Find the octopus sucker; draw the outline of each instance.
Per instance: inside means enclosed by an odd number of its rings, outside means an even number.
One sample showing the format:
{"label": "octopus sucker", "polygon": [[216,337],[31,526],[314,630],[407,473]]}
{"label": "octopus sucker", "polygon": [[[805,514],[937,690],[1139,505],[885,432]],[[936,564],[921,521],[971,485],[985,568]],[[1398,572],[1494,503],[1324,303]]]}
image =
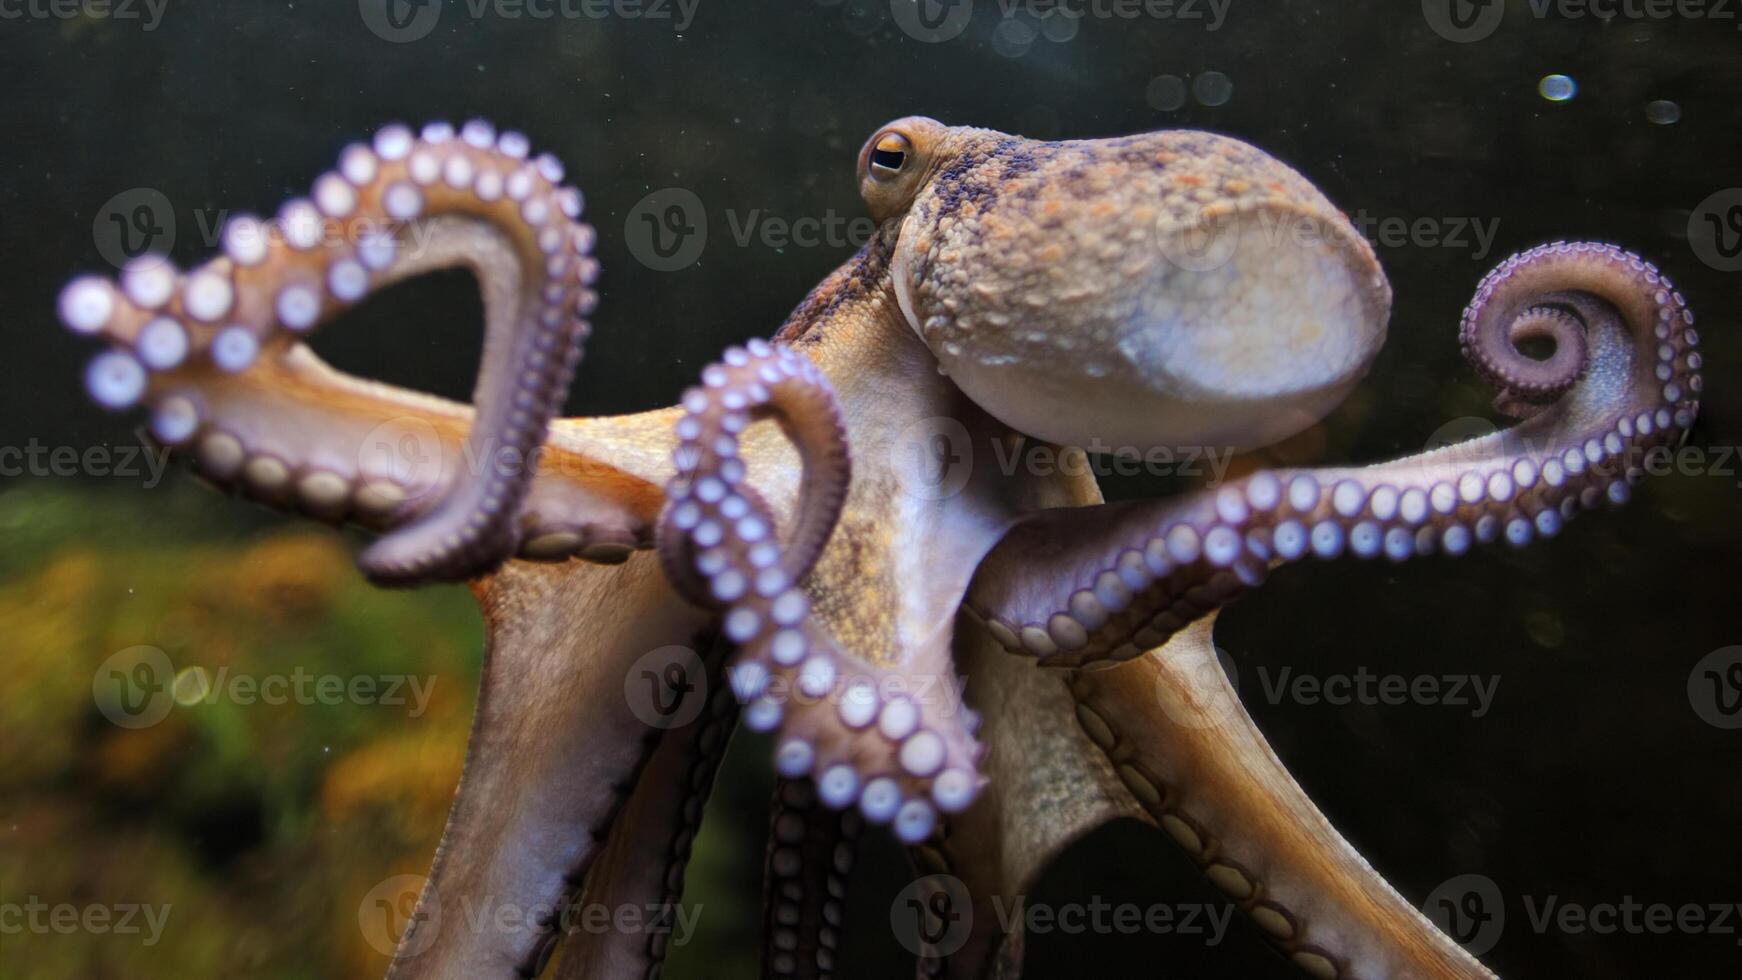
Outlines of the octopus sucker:
{"label": "octopus sucker", "polygon": [[[1185,446],[1263,446],[1314,425],[1359,383],[1385,337],[1392,292],[1370,244],[1307,178],[1240,140],[1193,131],[1047,143],[910,116],[879,128],[860,152],[856,179],[877,233],[763,339],[728,348],[671,407],[630,416],[557,420],[596,306],[595,235],[558,159],[483,121],[384,127],[267,219],[239,215],[224,228],[221,256],[184,272],[153,256],[66,285],[57,309],[69,332],[106,341],[83,380],[102,408],[146,407],[152,434],[211,480],[325,522],[353,522],[384,533],[358,560],[384,585],[467,578],[487,623],[485,676],[465,771],[426,889],[389,974],[393,977],[538,975],[657,977],[668,945],[648,935],[561,935],[551,916],[518,933],[434,925],[442,908],[492,900],[555,908],[581,900],[673,906],[724,743],[735,726],[770,734],[778,783],[765,850],[764,976],[832,975],[855,839],[869,832],[907,844],[926,905],[967,903],[971,927],[914,947],[925,976],[1019,976],[1023,933],[994,915],[1087,831],[1128,818],[1177,843],[1290,963],[1314,978],[1491,976],[1371,868],[1296,784],[1245,711],[1218,662],[1212,636],[1219,612],[1287,562],[1441,558],[1557,537],[1584,510],[1628,503],[1653,454],[1678,447],[1697,417],[1703,363],[1687,300],[1652,263],[1608,243],[1554,242],[1513,255],[1480,281],[1458,327],[1459,348],[1517,425],[1481,438],[1375,465],[1259,469],[1167,499],[1105,503],[1088,468],[990,465],[1040,447],[1062,460]],[[486,332],[474,408],[342,375],[317,359],[302,339],[383,285],[450,265],[472,269],[485,296]],[[507,451],[524,465],[464,467]],[[1274,234],[1305,222],[1315,235]]]}
{"label": "octopus sucker", "polygon": [[[85,379],[94,401],[117,411],[142,402],[152,409],[152,432],[168,446],[191,446],[208,474],[223,481],[241,476],[243,492],[331,520],[357,519],[390,532],[359,559],[369,575],[386,583],[469,577],[516,553],[525,532],[515,516],[527,482],[488,464],[464,478],[449,474],[439,487],[405,485],[406,476],[372,469],[362,429],[353,452],[316,452],[330,424],[325,409],[309,401],[274,419],[254,385],[285,369],[308,376],[325,369],[298,340],[383,285],[444,265],[470,264],[494,296],[496,280],[518,279],[518,317],[490,309],[477,395],[479,417],[465,449],[418,445],[417,451],[449,457],[531,459],[566,391],[587,334],[597,267],[590,254],[595,235],[580,219],[580,192],[561,185],[563,167],[547,154],[527,162],[524,137],[475,121],[463,128],[472,138],[455,140],[447,123],[432,123],[417,133],[396,124],[343,151],[337,169],[318,177],[309,198],[292,198],[270,222],[246,214],[229,219],[221,235],[223,255],[183,274],[154,255],[130,261],[114,284],[95,276],[77,277],[60,294],[60,319],[74,333],[107,337],[113,346],[92,360]],[[415,254],[414,223],[476,222],[474,249]],[[600,541],[577,537],[565,553],[533,525],[534,555],[548,560],[592,553],[621,561],[622,534]],[[382,425],[423,415],[431,401],[388,397],[373,406]],[[355,387],[347,401],[388,393]],[[462,431],[445,424],[438,440],[458,439]]]}
{"label": "octopus sucker", "polygon": [[[692,601],[721,609],[724,635],[740,647],[730,680],[752,730],[779,730],[775,764],[788,780],[814,776],[818,800],[833,810],[856,806],[870,823],[890,825],[900,839],[914,844],[931,835],[939,810],[956,813],[970,804],[978,783],[974,765],[978,751],[955,703],[890,692],[929,690],[941,696],[948,688],[866,662],[846,651],[811,622],[809,600],[795,584],[811,571],[845,502],[850,473],[844,430],[832,390],[812,362],[784,347],[757,340],[728,350],[681,399],[686,413],[677,424],[676,472],[659,525],[661,560]],[[764,416],[777,419],[798,448],[805,475],[790,539],[780,543],[775,516],[759,496],[737,490],[748,477],[740,459],[740,433]]]}
{"label": "octopus sucker", "polygon": [[[1098,521],[1075,511],[1041,514],[1011,533],[984,564],[970,597],[1006,648],[1054,664],[1081,666],[1131,642],[1142,629],[1151,646],[1203,612],[1202,598],[1218,604],[1261,582],[1270,567],[1306,558],[1382,558],[1399,561],[1436,552],[1459,556],[1476,543],[1503,542],[1516,548],[1559,532],[1566,517],[1599,502],[1625,503],[1648,452],[1678,445],[1697,412],[1698,372],[1688,366],[1692,315],[1671,283],[1632,254],[1606,244],[1558,243],[1515,255],[1484,280],[1464,317],[1464,353],[1491,382],[1507,387],[1522,370],[1501,365],[1524,359],[1513,346],[1504,313],[1542,323],[1540,282],[1551,282],[1568,311],[1553,314],[1558,329],[1570,330],[1560,349],[1580,351],[1582,361],[1560,365],[1561,377],[1547,378],[1536,360],[1524,388],[1502,387],[1503,397],[1561,397],[1513,430],[1394,462],[1355,469],[1262,471],[1188,500],[1110,506]],[[1056,586],[1049,602],[1033,586],[1030,556],[1041,541],[1072,541],[1058,557]],[[1601,390],[1583,393],[1575,386],[1588,375]],[[1018,560],[1026,569],[1015,578],[1002,576]],[[1217,578],[1220,569],[1232,569],[1236,582]],[[1132,585],[1129,599],[1115,583]]]}

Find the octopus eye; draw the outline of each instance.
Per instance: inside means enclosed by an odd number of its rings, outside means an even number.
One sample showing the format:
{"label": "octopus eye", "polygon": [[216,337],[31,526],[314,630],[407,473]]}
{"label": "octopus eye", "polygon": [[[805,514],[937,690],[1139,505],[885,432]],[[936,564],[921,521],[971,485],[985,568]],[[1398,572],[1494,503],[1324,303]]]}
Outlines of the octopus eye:
{"label": "octopus eye", "polygon": [[912,146],[908,139],[898,133],[891,132],[883,135],[877,140],[870,153],[871,173],[877,176],[886,177],[893,176],[900,172],[912,151]]}

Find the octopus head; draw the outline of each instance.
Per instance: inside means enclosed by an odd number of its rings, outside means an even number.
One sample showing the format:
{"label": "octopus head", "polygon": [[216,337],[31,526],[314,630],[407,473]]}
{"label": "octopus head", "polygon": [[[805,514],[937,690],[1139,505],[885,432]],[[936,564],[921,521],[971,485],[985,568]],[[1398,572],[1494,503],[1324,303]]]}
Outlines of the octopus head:
{"label": "octopus head", "polygon": [[1163,446],[1257,447],[1288,436],[1319,420],[1358,382],[1384,339],[1391,292],[1371,248],[1345,217],[1299,174],[1245,142],[1202,132],[1165,131],[1118,139],[1043,142],[913,116],[887,124],[866,143],[859,160],[860,190],[875,220],[898,223],[891,272],[902,313],[956,383],[979,405],[1015,429],[1053,442],[1130,455]]}

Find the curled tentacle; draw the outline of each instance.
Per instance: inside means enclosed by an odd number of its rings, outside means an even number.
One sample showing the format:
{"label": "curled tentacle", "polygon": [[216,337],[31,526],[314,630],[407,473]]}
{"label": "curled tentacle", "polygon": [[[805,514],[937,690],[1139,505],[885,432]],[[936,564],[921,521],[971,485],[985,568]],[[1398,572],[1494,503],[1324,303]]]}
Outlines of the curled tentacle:
{"label": "curled tentacle", "polygon": [[[358,562],[373,579],[395,583],[471,577],[513,554],[519,543],[519,513],[550,418],[560,408],[589,327],[585,318],[595,304],[594,230],[579,222],[581,195],[562,184],[562,165],[547,154],[529,160],[526,139],[474,120],[457,131],[445,123],[431,123],[418,135],[397,124],[344,151],[337,169],[318,178],[309,198],[292,200],[269,222],[247,216],[231,219],[224,232],[224,255],[183,274],[156,256],[124,268],[117,287],[98,277],[77,278],[60,295],[60,316],[75,333],[105,335],[114,345],[91,362],[85,381],[96,402],[118,410],[142,401],[152,408],[152,430],[166,445],[194,447],[205,469],[223,479],[238,478],[257,496],[332,512],[354,507],[391,516],[400,525],[364,552]],[[295,341],[385,284],[437,266],[469,264],[479,276],[486,300],[487,330],[475,399],[478,410],[462,460],[440,494],[419,495],[360,455],[328,452],[293,432],[249,446],[231,430],[259,420],[226,417],[212,375],[242,375],[269,357],[275,362],[304,350]],[[333,424],[337,412],[318,405],[300,405],[280,429]],[[440,450],[417,439],[422,430],[409,432],[414,454]],[[246,399],[227,407],[239,413],[259,408]]]}
{"label": "curled tentacle", "polygon": [[[929,836],[938,811],[956,812],[968,805],[977,789],[976,749],[951,678],[918,675],[871,665],[842,648],[809,617],[809,601],[797,583],[811,569],[839,515],[848,484],[849,462],[841,420],[829,383],[813,364],[790,350],[754,340],[703,371],[703,384],[683,395],[684,416],[678,423],[677,471],[657,530],[658,548],[675,584],[699,604],[723,610],[723,633],[741,648],[731,672],[734,691],[747,706],[742,717],[752,730],[781,729],[776,762],[781,775],[790,779],[813,774],[821,802],[835,810],[857,802],[868,821],[893,824],[898,836],[910,842]],[[749,487],[738,445],[743,429],[760,416],[777,418],[803,459],[803,477],[791,546],[778,544],[773,513]]]}
{"label": "curled tentacle", "polygon": [[[1478,318],[1475,304],[1467,311],[1460,333],[1463,353],[1485,380],[1496,389],[1501,404],[1541,405],[1569,391],[1584,369],[1587,355],[1583,323],[1566,308],[1546,305],[1533,306],[1523,310],[1500,311],[1489,303]],[[1539,361],[1527,356],[1516,345],[1525,340],[1547,341],[1553,347],[1549,358]]]}
{"label": "curled tentacle", "polygon": [[[1680,294],[1653,266],[1612,245],[1555,243],[1512,257],[1485,278],[1465,315],[1466,351],[1514,397],[1529,400],[1571,383],[1558,400],[1511,429],[1396,461],[1366,467],[1263,472],[1181,500],[1123,503],[1085,510],[1043,512],[1012,530],[982,565],[968,600],[1003,645],[1062,666],[1131,659],[1261,581],[1275,564],[1307,557],[1386,556],[1394,561],[1435,552],[1460,555],[1473,545],[1503,539],[1515,547],[1555,533],[1582,508],[1625,502],[1651,454],[1679,442],[1695,417],[1702,382],[1692,315]],[[1559,345],[1551,366],[1568,350],[1586,352],[1577,368],[1527,369],[1495,351],[1514,337],[1550,330]]]}

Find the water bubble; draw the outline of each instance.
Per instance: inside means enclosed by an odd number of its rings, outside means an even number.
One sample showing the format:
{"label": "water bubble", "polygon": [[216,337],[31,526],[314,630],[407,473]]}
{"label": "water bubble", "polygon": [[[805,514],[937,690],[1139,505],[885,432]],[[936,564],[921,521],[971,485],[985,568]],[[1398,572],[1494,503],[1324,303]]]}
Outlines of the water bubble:
{"label": "water bubble", "polygon": [[1197,76],[1193,81],[1192,88],[1194,96],[1200,104],[1211,107],[1220,106],[1227,103],[1231,99],[1233,84],[1227,75],[1217,71],[1210,71]]}
{"label": "water bubble", "polygon": [[1007,58],[1020,59],[1026,54],[1038,36],[1036,29],[1028,23],[1017,20],[1004,20],[994,30],[992,38],[992,47],[995,52]]}
{"label": "water bubble", "polygon": [[1065,16],[1057,12],[1053,12],[1042,18],[1040,32],[1049,41],[1063,43],[1072,40],[1078,35],[1081,22],[1080,18]]}
{"label": "water bubble", "polygon": [[1681,109],[1677,103],[1667,100],[1656,100],[1647,104],[1645,111],[1646,118],[1651,122],[1658,125],[1670,125],[1679,121],[1681,117]]}
{"label": "water bubble", "polygon": [[1552,74],[1543,77],[1539,82],[1538,89],[1540,95],[1546,100],[1553,102],[1567,102],[1577,95],[1577,82],[1569,76],[1562,74]]}
{"label": "water bubble", "polygon": [[173,695],[177,703],[185,707],[196,705],[205,700],[211,691],[213,686],[211,676],[203,666],[196,665],[183,668],[176,676],[173,685]]}
{"label": "water bubble", "polygon": [[1187,97],[1186,83],[1178,75],[1164,74],[1152,78],[1146,88],[1146,101],[1152,108],[1162,111],[1174,111],[1183,107]]}

